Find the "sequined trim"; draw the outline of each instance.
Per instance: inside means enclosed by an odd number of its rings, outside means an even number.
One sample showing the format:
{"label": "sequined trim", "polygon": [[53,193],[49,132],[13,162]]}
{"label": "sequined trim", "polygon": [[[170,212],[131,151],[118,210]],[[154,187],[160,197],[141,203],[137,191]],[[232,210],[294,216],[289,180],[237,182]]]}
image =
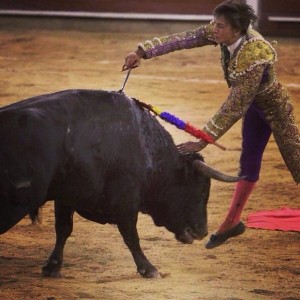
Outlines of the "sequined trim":
{"label": "sequined trim", "polygon": [[243,43],[238,51],[235,59],[230,61],[228,68],[229,80],[235,80],[237,77],[245,75],[248,72],[254,69],[256,66],[264,64],[274,64],[277,60],[277,55],[275,50],[269,42],[258,37],[253,37]]}

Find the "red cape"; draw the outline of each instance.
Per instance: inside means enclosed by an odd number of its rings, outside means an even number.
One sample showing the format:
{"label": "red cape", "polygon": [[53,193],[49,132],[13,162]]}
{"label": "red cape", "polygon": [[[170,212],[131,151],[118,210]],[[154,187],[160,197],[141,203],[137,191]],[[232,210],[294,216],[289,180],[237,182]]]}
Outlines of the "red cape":
{"label": "red cape", "polygon": [[251,213],[247,216],[246,226],[252,228],[256,228],[273,230],[292,231],[300,231],[300,209],[292,209],[283,207],[285,208],[274,210],[262,211]]}

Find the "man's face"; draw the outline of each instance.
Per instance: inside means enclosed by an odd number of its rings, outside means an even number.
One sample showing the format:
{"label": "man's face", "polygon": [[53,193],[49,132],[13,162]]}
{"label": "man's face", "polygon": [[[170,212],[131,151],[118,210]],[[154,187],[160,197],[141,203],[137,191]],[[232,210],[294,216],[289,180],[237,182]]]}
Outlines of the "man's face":
{"label": "man's face", "polygon": [[237,29],[233,28],[223,15],[219,15],[221,16],[215,16],[214,21],[214,26],[213,31],[216,42],[220,44],[224,44],[228,46],[232,45],[234,43],[240,38],[241,34]]}

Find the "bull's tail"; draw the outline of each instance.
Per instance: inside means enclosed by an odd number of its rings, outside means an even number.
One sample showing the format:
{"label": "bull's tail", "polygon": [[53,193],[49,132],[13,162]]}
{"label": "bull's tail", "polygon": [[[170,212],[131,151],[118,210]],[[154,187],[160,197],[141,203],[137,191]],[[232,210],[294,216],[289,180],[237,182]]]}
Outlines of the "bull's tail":
{"label": "bull's tail", "polygon": [[42,207],[41,207],[39,208],[38,208],[34,210],[29,212],[29,216],[32,222],[32,224],[36,224],[37,223],[41,224],[43,220],[43,214]]}

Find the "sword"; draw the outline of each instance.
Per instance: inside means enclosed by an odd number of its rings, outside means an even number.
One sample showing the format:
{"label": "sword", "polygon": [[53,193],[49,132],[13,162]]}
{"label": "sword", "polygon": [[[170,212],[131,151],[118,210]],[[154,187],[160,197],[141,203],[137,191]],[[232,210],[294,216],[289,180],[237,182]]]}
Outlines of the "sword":
{"label": "sword", "polygon": [[127,73],[123,83],[122,88],[118,91],[121,93],[122,93],[125,87],[129,77],[130,73],[132,69],[133,68],[130,68]]}

